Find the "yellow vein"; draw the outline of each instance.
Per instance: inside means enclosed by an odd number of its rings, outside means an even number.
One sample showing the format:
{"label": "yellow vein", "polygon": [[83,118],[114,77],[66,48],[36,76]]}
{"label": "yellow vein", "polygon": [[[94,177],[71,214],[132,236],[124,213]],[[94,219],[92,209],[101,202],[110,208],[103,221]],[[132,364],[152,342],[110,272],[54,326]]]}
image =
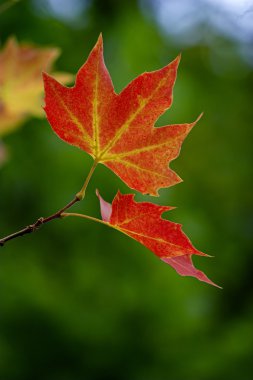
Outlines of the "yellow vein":
{"label": "yellow vein", "polygon": [[[73,216],[80,217],[82,218],[91,220],[105,225],[123,233],[124,234],[134,239],[140,243],[144,245],[146,244],[141,243],[138,239],[132,236],[133,235],[139,236],[147,239],[156,241],[160,243],[176,247],[180,249],[180,250],[184,249],[183,247],[179,245],[173,243],[160,238],[153,237],[138,233],[133,231],[118,227],[118,225],[114,225],[109,222],[104,221],[90,216],[77,213],[62,213],[61,216],[64,217]],[[176,257],[180,256],[194,254],[190,251],[189,253],[185,253],[181,255],[175,255],[168,258]],[[163,258],[167,257],[168,256],[163,256]],[[185,250],[189,250],[187,249],[185,249]]]}
{"label": "yellow vein", "polygon": [[168,177],[166,176],[151,170],[144,168],[141,167],[135,164],[129,162],[129,161],[119,159],[117,160],[116,161],[121,163],[127,166],[133,167],[134,168],[139,171],[143,171],[157,176],[160,177],[165,178],[167,179]]}
{"label": "yellow vein", "polygon": [[93,146],[93,142],[91,138],[84,128],[82,124],[78,119],[70,110],[63,100],[59,95],[53,86],[50,84],[51,87],[56,97],[60,104],[64,109],[67,113],[71,120],[76,126],[82,134],[84,139],[88,141],[89,142],[91,146]]}
{"label": "yellow vein", "polygon": [[[99,158],[101,162],[101,160],[107,151],[111,149],[126,131],[129,127],[133,121],[145,107],[148,103],[154,96],[158,90],[162,87],[167,79],[167,75],[166,77],[162,79],[149,97],[144,100],[143,98],[142,101],[141,100],[139,107],[129,118],[121,127],[117,132],[112,140],[110,141],[102,152]],[[171,72],[169,72],[168,77],[170,73]]]}
{"label": "yellow vein", "polygon": [[[150,145],[145,147],[134,149],[130,151],[123,152],[118,154],[112,154],[111,156],[107,156],[99,162],[103,162],[113,160],[117,160],[117,158],[120,158],[129,156],[137,154],[144,152],[147,152],[167,145],[172,143],[171,142],[176,139],[171,139],[167,141],[159,144]],[[171,148],[174,149],[177,147],[173,145]]]}
{"label": "yellow vein", "polygon": [[[173,243],[169,241],[167,241],[161,238],[158,238],[154,237],[139,233],[123,228],[119,227],[118,229],[117,226],[111,225],[109,225],[116,229],[122,232],[131,237],[132,237],[131,235],[134,235],[145,238],[147,239],[156,241],[160,243],[173,246],[178,248],[183,249],[183,247],[177,244]],[[186,247],[185,250],[187,250]],[[137,238],[136,240],[138,241]],[[187,254],[186,252],[185,254]]]}
{"label": "yellow vein", "polygon": [[97,60],[96,74],[95,81],[94,97],[93,102],[93,138],[94,142],[93,142],[95,149],[95,156],[97,157],[99,153],[99,148],[100,144],[99,139],[99,132],[98,125],[99,121],[98,112],[98,86],[99,78],[98,73],[99,57]]}
{"label": "yellow vein", "polygon": [[123,226],[121,225],[127,224],[144,216],[145,216],[149,215],[150,217],[150,213],[143,213],[145,214],[141,214],[133,218],[130,218],[129,220],[129,218],[120,223],[117,223],[118,226]]}
{"label": "yellow vein", "polygon": [[131,115],[131,116],[122,126],[117,132],[114,137],[110,142],[105,148],[101,154],[100,158],[102,159],[102,158],[108,150],[112,148],[115,144],[121,137],[123,134],[129,127],[132,122],[136,117],[142,110],[145,106],[147,104],[148,100],[147,100],[142,103],[142,104],[138,109],[138,110]]}

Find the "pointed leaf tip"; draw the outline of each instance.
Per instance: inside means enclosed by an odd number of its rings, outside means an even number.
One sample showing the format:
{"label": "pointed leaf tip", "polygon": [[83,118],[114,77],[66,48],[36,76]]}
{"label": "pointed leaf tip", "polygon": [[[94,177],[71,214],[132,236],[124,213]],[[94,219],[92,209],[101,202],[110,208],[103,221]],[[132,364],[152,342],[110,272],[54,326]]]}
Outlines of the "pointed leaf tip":
{"label": "pointed leaf tip", "polygon": [[182,57],[182,53],[179,53],[177,57],[175,59],[176,64],[177,62],[177,67],[181,61]]}
{"label": "pointed leaf tip", "polygon": [[98,38],[98,41],[101,41],[103,44],[103,35],[101,31]]}
{"label": "pointed leaf tip", "polygon": [[161,260],[168,264],[174,269],[182,276],[191,276],[196,278],[200,281],[205,282],[216,287],[221,288],[221,287],[216,284],[212,281],[201,271],[195,268],[192,261],[191,255],[184,255],[180,256],[174,257],[167,258],[169,257],[161,257]]}
{"label": "pointed leaf tip", "polygon": [[197,118],[195,122],[195,124],[198,123],[199,120],[203,117],[204,113],[205,112],[201,112],[199,116]]}
{"label": "pointed leaf tip", "polygon": [[100,33],[96,43],[95,46],[96,47],[98,47],[102,52],[103,50],[103,38],[102,33]]}
{"label": "pointed leaf tip", "polygon": [[43,80],[47,79],[49,76],[49,74],[47,72],[43,71],[42,70],[42,74]]}

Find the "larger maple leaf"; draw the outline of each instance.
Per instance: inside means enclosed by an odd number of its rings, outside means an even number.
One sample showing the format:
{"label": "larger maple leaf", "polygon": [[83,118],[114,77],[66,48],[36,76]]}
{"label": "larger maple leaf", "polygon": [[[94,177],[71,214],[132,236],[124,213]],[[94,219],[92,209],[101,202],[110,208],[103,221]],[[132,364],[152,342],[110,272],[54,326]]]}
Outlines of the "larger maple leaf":
{"label": "larger maple leaf", "polygon": [[[19,45],[14,37],[10,37],[7,41],[3,49],[0,54],[0,137],[9,132],[22,123],[29,115],[39,117],[43,116],[43,111],[41,105],[41,100],[43,92],[43,84],[41,76],[43,70],[50,70],[54,61],[59,55],[59,49],[55,48],[39,48],[31,44],[21,43]],[[72,75],[67,73],[55,73],[56,77],[66,83],[72,81]]]}
{"label": "larger maple leaf", "polygon": [[163,187],[171,186],[181,181],[180,177],[168,167],[168,163],[178,156],[182,142],[195,123],[171,125],[155,129],[154,124],[161,114],[171,106],[172,100],[172,93],[180,58],[178,57],[172,62],[160,70],[144,73],[131,82],[119,95],[115,93],[111,79],[104,62],[102,37],[100,36],[97,43],[90,54],[86,62],[78,72],[74,88],[68,88],[62,85],[49,75],[44,74],[45,90],[45,110],[49,121],[56,134],[65,141],[78,147],[90,154],[98,163],[102,163],[115,172],[128,186],[145,194],[157,195],[158,190]]}
{"label": "larger maple leaf", "polygon": [[165,212],[174,208],[156,205],[152,203],[146,202],[138,203],[134,201],[134,194],[123,195],[119,191],[111,204],[103,200],[97,191],[100,202],[101,213],[103,221],[107,222],[109,226],[127,235],[141,243],[149,249],[162,260],[171,266],[182,276],[193,276],[199,280],[210,284],[216,286],[204,273],[194,267],[191,257],[193,255],[208,256],[194,248],[187,236],[182,232],[181,225],[161,218],[161,215]]}

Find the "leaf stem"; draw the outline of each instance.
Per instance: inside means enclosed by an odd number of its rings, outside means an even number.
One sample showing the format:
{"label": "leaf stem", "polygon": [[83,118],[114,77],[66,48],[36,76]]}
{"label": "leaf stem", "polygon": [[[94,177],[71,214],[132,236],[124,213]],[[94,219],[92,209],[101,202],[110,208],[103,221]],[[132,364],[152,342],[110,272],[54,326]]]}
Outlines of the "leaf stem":
{"label": "leaf stem", "polygon": [[86,190],[90,180],[98,163],[97,159],[96,161],[95,159],[94,162],[86,179],[83,186],[80,191],[76,194],[76,197],[80,200],[84,199]]}
{"label": "leaf stem", "polygon": [[62,212],[61,217],[65,218],[63,217],[68,217],[70,216],[74,217],[78,217],[94,221],[95,222],[97,222],[105,225],[111,227],[110,223],[104,221],[94,217],[88,215],[77,213],[63,213]]}
{"label": "leaf stem", "polygon": [[[77,193],[73,199],[62,208],[57,211],[53,214],[45,218],[43,217],[38,218],[33,224],[29,225],[22,229],[5,237],[1,239],[0,240],[0,246],[4,246],[7,241],[12,240],[18,237],[34,232],[40,228],[43,225],[55,219],[57,219],[67,215],[69,214],[64,214],[64,211],[68,209],[74,205],[76,203],[80,201],[84,198],[87,187],[96,167],[98,162],[95,160],[87,176],[83,186],[81,190]],[[96,218],[88,217],[91,219],[95,219]],[[96,220],[99,221],[99,219]]]}

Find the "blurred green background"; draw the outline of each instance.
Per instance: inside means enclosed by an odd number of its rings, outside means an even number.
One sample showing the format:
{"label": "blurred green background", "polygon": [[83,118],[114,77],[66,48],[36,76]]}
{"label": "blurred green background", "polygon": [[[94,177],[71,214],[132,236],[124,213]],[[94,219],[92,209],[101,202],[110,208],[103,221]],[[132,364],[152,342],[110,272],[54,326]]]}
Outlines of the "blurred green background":
{"label": "blurred green background", "polygon": [[[175,122],[191,122],[204,110],[204,116],[185,141],[180,157],[171,165],[185,181],[173,188],[161,190],[159,199],[151,200],[179,207],[165,216],[180,223],[197,248],[216,257],[211,259],[195,257],[193,262],[224,289],[220,290],[189,277],[183,278],[136,242],[114,231],[84,220],[72,219],[50,223],[34,234],[11,241],[0,251],[0,380],[77,380],[81,379],[162,380],[167,379],[180,380],[253,379],[253,307],[252,196],[253,78],[253,5],[252,1],[214,0],[144,0],[140,1],[92,0],[22,0],[0,13],[0,32],[1,44],[13,33],[21,41],[32,42],[41,46],[58,46],[63,52],[54,69],[76,73],[102,31],[104,36],[105,58],[117,91],[142,72],[160,68],[183,52],[174,94],[174,104],[158,122],[157,126]],[[80,188],[93,160],[79,150],[62,142],[52,131],[46,120],[31,119],[17,130],[3,139],[10,158],[0,170],[0,231],[2,237],[55,211],[67,203]],[[97,187],[106,200],[111,201],[118,189],[126,193],[130,190],[107,168],[99,165],[89,186],[87,198],[72,209],[99,217],[99,206],[94,192]],[[152,199],[138,195],[136,199]]]}

